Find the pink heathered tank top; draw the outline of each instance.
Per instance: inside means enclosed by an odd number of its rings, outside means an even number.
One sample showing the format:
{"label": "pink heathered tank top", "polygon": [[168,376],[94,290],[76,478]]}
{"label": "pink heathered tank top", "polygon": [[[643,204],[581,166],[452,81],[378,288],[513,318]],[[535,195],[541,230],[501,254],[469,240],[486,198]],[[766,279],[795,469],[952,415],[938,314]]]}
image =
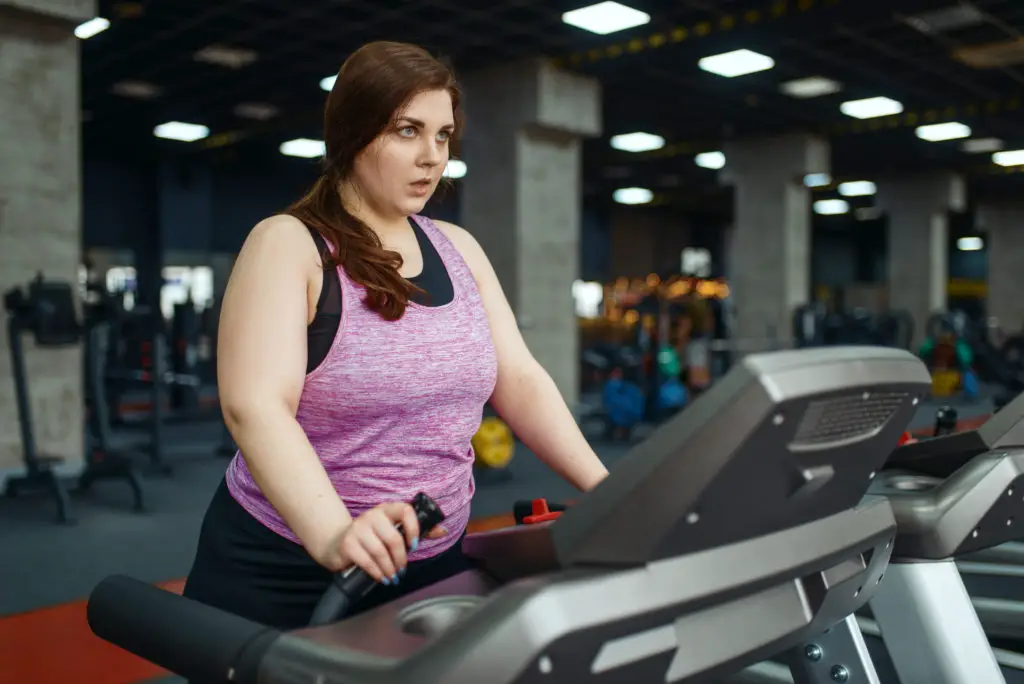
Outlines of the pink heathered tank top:
{"label": "pink heathered tank top", "polygon": [[[467,527],[474,490],[472,438],[481,424],[483,408],[495,389],[497,361],[485,310],[472,273],[455,246],[427,217],[412,217],[438,251],[454,287],[452,302],[432,308],[411,301],[401,319],[389,323],[364,305],[365,288],[349,279],[341,268],[342,318],[332,347],[322,364],[306,376],[296,417],[319,456],[337,492],[354,517],[385,501],[409,501],[421,490],[433,498],[443,510],[448,534],[440,539],[422,541],[409,560],[432,557],[453,546]],[[245,509],[268,528],[294,542],[300,542],[255,483],[240,452],[227,468],[228,490]]]}

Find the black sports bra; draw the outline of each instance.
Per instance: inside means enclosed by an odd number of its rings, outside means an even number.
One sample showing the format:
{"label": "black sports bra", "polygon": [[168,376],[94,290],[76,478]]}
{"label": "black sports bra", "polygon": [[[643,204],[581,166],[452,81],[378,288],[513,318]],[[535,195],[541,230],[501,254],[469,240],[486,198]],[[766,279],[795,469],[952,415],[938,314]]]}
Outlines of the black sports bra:
{"label": "black sports bra", "polygon": [[[307,374],[318,367],[326,358],[337,334],[342,312],[342,294],[337,268],[325,272],[314,318],[307,328]],[[425,292],[412,292],[412,301],[425,306],[442,306],[451,302],[454,296],[453,284],[441,257],[430,239],[415,221],[408,219],[413,228],[423,259],[423,268],[420,274],[407,279]],[[321,254],[327,250],[327,244],[322,235],[314,229],[307,227]]]}

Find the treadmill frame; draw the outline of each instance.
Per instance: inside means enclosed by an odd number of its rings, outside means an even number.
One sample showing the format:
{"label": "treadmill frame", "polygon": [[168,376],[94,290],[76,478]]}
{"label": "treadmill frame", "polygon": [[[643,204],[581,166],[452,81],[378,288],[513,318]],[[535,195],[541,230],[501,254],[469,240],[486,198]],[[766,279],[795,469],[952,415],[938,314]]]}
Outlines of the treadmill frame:
{"label": "treadmill frame", "polygon": [[902,682],[925,682],[932,684],[1004,684],[1004,677],[954,561],[949,559],[938,561],[903,562],[893,559],[870,605],[893,664]]}

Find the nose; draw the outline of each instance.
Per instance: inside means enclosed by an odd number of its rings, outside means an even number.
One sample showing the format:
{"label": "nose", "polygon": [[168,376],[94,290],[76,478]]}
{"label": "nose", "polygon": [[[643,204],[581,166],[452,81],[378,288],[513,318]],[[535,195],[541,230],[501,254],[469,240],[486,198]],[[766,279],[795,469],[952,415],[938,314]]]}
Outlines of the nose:
{"label": "nose", "polygon": [[424,149],[421,153],[421,165],[431,168],[441,164],[444,158],[444,144],[431,139],[427,139],[424,145]]}

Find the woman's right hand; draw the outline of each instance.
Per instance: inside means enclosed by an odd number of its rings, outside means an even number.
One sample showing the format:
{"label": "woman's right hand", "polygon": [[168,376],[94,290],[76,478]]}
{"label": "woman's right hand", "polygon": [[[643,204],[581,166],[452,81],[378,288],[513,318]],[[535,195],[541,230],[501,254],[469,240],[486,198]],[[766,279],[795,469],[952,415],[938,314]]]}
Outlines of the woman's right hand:
{"label": "woman's right hand", "polygon": [[[397,582],[399,575],[408,566],[407,550],[415,551],[418,546],[421,533],[415,512],[410,504],[402,502],[386,502],[366,511],[356,518],[332,540],[321,563],[334,572],[344,571],[353,566],[358,566],[376,581],[387,584]],[[427,534],[426,538],[433,539],[443,537],[448,531],[441,526],[437,526]],[[401,532],[394,527],[399,523],[404,527]]]}

